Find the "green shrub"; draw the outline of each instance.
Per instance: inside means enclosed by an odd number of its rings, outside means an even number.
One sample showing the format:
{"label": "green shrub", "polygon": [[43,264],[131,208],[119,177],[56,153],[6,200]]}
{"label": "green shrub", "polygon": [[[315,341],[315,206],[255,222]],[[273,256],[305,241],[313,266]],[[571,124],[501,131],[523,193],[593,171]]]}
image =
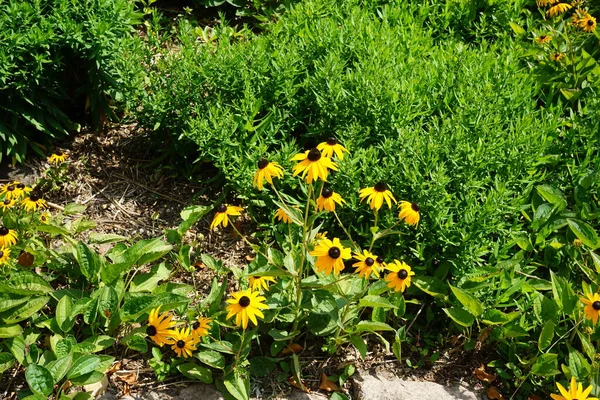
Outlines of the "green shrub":
{"label": "green shrub", "polygon": [[111,100],[120,98],[119,90],[122,83],[116,71],[116,64],[133,29],[132,25],[138,22],[138,15],[133,10],[132,2],[124,0],[86,0],[82,1],[60,0],[5,0],[0,2],[0,92],[1,103],[0,130],[0,157],[7,155],[21,163],[28,147],[40,152],[43,145],[53,139],[66,136],[68,132],[79,128],[75,121],[83,122],[85,113],[90,113],[92,122],[96,127],[112,115]]}

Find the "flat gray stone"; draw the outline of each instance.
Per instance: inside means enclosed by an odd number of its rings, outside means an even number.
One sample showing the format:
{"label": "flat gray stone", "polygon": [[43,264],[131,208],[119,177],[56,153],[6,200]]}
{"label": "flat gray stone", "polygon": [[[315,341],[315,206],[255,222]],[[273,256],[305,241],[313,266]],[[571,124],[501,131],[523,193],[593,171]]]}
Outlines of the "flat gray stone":
{"label": "flat gray stone", "polygon": [[423,400],[479,400],[480,396],[473,390],[461,385],[457,385],[452,387],[447,387],[436,383],[430,382],[403,380],[399,378],[387,378],[380,375],[371,375],[365,371],[358,371],[352,378],[355,396],[353,398],[357,400],[412,400],[416,399]]}

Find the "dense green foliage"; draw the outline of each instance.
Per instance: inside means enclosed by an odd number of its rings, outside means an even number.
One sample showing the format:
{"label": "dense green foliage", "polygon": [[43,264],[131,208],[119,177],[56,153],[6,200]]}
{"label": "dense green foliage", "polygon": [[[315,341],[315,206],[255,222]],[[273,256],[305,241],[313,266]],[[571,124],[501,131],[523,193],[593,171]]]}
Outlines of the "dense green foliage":
{"label": "dense green foliage", "polygon": [[77,122],[85,122],[84,114],[90,113],[90,122],[97,126],[113,115],[110,105],[112,99],[119,99],[122,82],[116,70],[122,48],[123,42],[131,40],[129,36],[140,17],[134,11],[132,2],[124,0],[86,0],[82,1],[60,0],[0,0],[0,111],[0,157],[8,155],[21,162],[28,148],[38,151],[52,139],[64,137],[70,132],[78,129]]}

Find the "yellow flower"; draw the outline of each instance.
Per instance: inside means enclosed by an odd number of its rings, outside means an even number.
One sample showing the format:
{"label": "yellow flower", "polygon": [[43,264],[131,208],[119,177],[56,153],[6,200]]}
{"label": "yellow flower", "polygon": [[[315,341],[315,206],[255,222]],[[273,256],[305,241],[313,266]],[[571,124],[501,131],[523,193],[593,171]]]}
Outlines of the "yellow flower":
{"label": "yellow flower", "polygon": [[577,384],[575,377],[571,377],[570,387],[568,391],[559,383],[557,381],[557,386],[561,394],[562,395],[555,394],[551,394],[552,399],[557,400],[598,400],[597,398],[587,397],[591,392],[593,388],[591,385],[586,389],[584,391],[582,383]]}
{"label": "yellow flower", "polygon": [[391,272],[385,277],[385,281],[389,282],[388,285],[389,288],[393,288],[396,292],[400,291],[404,292],[405,289],[411,285],[411,276],[416,275],[407,264],[401,261],[395,260],[391,263],[386,264],[386,269]]}
{"label": "yellow flower", "polygon": [[197,341],[191,333],[189,327],[187,328],[177,328],[171,332],[172,338],[171,347],[176,353],[180,357],[188,358],[192,356],[192,351],[196,349],[195,344],[196,346]]}
{"label": "yellow flower", "polygon": [[534,40],[539,44],[545,44],[550,42],[552,38],[552,36],[544,34],[541,35]]}
{"label": "yellow flower", "polygon": [[261,159],[258,163],[258,169],[254,175],[253,184],[260,190],[262,190],[264,181],[265,179],[269,184],[273,184],[273,177],[282,178],[283,176],[283,169],[278,163],[274,162],[270,162],[265,159]]}
{"label": "yellow flower", "polygon": [[338,170],[337,166],[329,157],[323,156],[319,150],[315,148],[308,150],[304,153],[298,154],[292,158],[292,161],[301,161],[293,167],[293,176],[300,174],[305,178],[307,183],[315,182],[319,178],[326,182],[329,169]]}
{"label": "yellow flower", "polygon": [[592,295],[590,294],[586,294],[587,299],[583,297],[579,300],[585,304],[584,311],[586,318],[592,320],[593,324],[596,324],[600,315],[600,296],[597,292]]}
{"label": "yellow flower", "polygon": [[345,147],[338,143],[337,139],[333,137],[329,137],[325,142],[320,143],[316,148],[322,152],[323,156],[327,157],[332,158],[334,153],[341,160],[343,160],[344,152],[349,153],[349,152]]}
{"label": "yellow flower", "polygon": [[47,204],[45,200],[43,199],[38,195],[34,193],[30,195],[30,197],[24,199],[21,203],[21,204],[27,212],[31,211],[35,211],[39,208],[46,208]]}
{"label": "yellow flower", "polygon": [[290,217],[283,208],[279,208],[276,212],[274,217],[281,221],[285,223],[292,223],[292,219]]}
{"label": "yellow flower", "polygon": [[589,33],[590,33],[596,30],[596,24],[597,26],[596,18],[591,16],[591,15],[586,13],[582,18],[578,20],[578,24],[580,28]]}
{"label": "yellow flower", "polygon": [[344,248],[339,239],[334,237],[333,241],[325,238],[318,242],[313,251],[309,253],[309,254],[318,258],[315,264],[318,272],[322,272],[327,275],[331,274],[333,269],[334,274],[339,274],[344,268],[344,264],[343,260],[351,258],[351,250],[348,248]]}
{"label": "yellow flower", "polygon": [[208,335],[209,330],[212,319],[210,318],[199,317],[192,325],[192,329],[191,333],[195,340],[198,341],[203,337]]}
{"label": "yellow flower", "polygon": [[324,209],[331,212],[335,211],[336,203],[341,205],[345,202],[339,194],[334,192],[328,188],[324,188],[321,193],[321,196],[317,199],[317,203],[318,211],[320,211]]}
{"label": "yellow flower", "polygon": [[6,264],[8,262],[10,255],[10,249],[3,246],[0,246],[0,265]]}
{"label": "yellow flower", "polygon": [[160,307],[151,310],[149,316],[146,331],[147,335],[158,345],[162,347],[165,344],[169,345],[173,342],[170,337],[176,332],[171,329],[176,323],[172,320],[172,316],[168,313],[164,313],[159,316]]}
{"label": "yellow flower", "polygon": [[270,308],[263,302],[266,301],[266,297],[259,296],[259,292],[254,292],[250,289],[246,290],[232,293],[232,299],[228,299],[226,302],[231,304],[225,308],[228,312],[226,319],[236,316],[236,325],[241,327],[245,330],[248,325],[248,320],[252,321],[254,325],[258,325],[257,316],[264,319],[264,315],[261,310]]}
{"label": "yellow flower", "polygon": [[222,204],[217,207],[217,212],[214,217],[210,227],[211,230],[221,225],[224,227],[227,227],[229,220],[229,216],[237,216],[241,215],[241,211],[243,211],[243,208],[235,206],[229,206]]}
{"label": "yellow flower", "polygon": [[51,164],[58,165],[64,162],[68,157],[66,154],[61,152],[62,153],[57,154],[53,154],[48,158],[48,162]]}
{"label": "yellow flower", "polygon": [[555,62],[559,62],[564,58],[564,54],[559,52],[556,52],[552,54],[551,53],[550,60]]}
{"label": "yellow flower", "polygon": [[14,206],[15,202],[15,201],[13,198],[12,200],[7,198],[4,201],[0,202],[0,207],[4,213],[7,209],[13,208],[12,207]]}
{"label": "yellow flower", "polygon": [[557,16],[562,14],[573,7],[570,4],[566,3],[559,3],[557,4],[546,11],[546,14],[553,18]]}
{"label": "yellow flower", "polygon": [[3,226],[0,226],[0,247],[9,247],[13,245],[17,242],[17,233],[13,230],[7,228]]}
{"label": "yellow flower", "polygon": [[5,194],[5,199],[12,199],[16,200],[20,198],[24,195],[29,193],[33,190],[24,184],[18,181],[15,181],[10,183],[6,184],[0,188],[0,196]]}
{"label": "yellow flower", "polygon": [[375,277],[379,278],[379,266],[382,264],[375,261],[379,258],[378,257],[366,250],[363,250],[363,254],[355,253],[354,258],[360,261],[352,265],[357,268],[356,272],[358,273],[360,277],[368,280],[372,273]]}
{"label": "yellow flower", "polygon": [[404,220],[408,224],[413,226],[417,226],[419,222],[420,218],[420,213],[419,215],[420,208],[418,204],[413,202],[412,203],[407,201],[400,201],[400,207],[399,218]]}
{"label": "yellow flower", "polygon": [[386,184],[383,182],[379,182],[373,187],[366,188],[359,191],[359,194],[361,202],[366,198],[369,204],[371,209],[379,210],[383,204],[384,199],[390,208],[392,207],[392,202],[396,203],[396,200],[393,195],[388,189]]}
{"label": "yellow flower", "polygon": [[39,219],[41,223],[46,224],[48,224],[50,220],[51,217],[50,213],[46,212],[45,212],[41,214],[40,215]]}
{"label": "yellow flower", "polygon": [[538,7],[544,7],[550,5],[551,5],[557,2],[559,0],[536,0],[536,3]]}
{"label": "yellow flower", "polygon": [[271,276],[266,276],[258,277],[253,276],[249,277],[249,284],[250,288],[254,291],[260,291],[262,287],[265,291],[269,291],[269,282],[274,283],[276,282],[275,278]]}

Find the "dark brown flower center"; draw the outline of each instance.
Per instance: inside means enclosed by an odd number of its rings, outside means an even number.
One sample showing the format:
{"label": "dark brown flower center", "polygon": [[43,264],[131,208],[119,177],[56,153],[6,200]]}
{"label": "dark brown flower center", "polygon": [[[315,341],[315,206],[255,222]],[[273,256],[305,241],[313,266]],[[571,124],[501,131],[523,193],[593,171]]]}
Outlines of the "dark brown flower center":
{"label": "dark brown flower center", "polygon": [[217,207],[217,211],[220,213],[222,213],[226,212],[227,208],[227,206],[223,204],[221,204]]}
{"label": "dark brown flower center", "polygon": [[541,35],[540,38],[540,40],[545,40],[547,36],[545,35]]}
{"label": "dark brown flower center", "polygon": [[9,233],[9,229],[5,227],[0,227],[0,236],[5,236]]}
{"label": "dark brown flower center", "polygon": [[322,191],[322,194],[323,198],[328,198],[332,196],[333,195],[333,191],[332,190],[328,188],[324,188]]}
{"label": "dark brown flower center", "polygon": [[329,137],[326,141],[327,144],[331,146],[333,146],[337,144],[338,144],[338,142],[336,138],[334,137]]}
{"label": "dark brown flower center", "polygon": [[147,335],[149,336],[153,336],[157,334],[157,330],[155,326],[151,325],[149,325],[146,330]]}
{"label": "dark brown flower center", "polygon": [[318,149],[314,148],[310,150],[307,157],[311,162],[315,162],[319,160],[321,157],[321,153]]}
{"label": "dark brown flower center", "polygon": [[242,307],[247,307],[249,306],[251,302],[250,298],[246,296],[242,296],[239,300],[238,304]]}
{"label": "dark brown flower center", "polygon": [[185,347],[186,343],[182,340],[178,340],[176,343],[176,344],[178,348],[183,349]]}
{"label": "dark brown flower center", "polygon": [[7,199],[5,199],[3,203],[6,205],[9,205],[11,202],[11,200]]}
{"label": "dark brown flower center", "polygon": [[405,269],[400,269],[398,273],[398,277],[401,279],[406,279],[408,276],[408,271]]}
{"label": "dark brown flower center", "polygon": [[4,255],[4,252],[2,251],[0,251],[0,257],[1,259]]}
{"label": "dark brown flower center", "polygon": [[376,258],[376,262],[380,264],[383,264],[384,263],[384,259],[383,258],[379,256],[379,257]]}
{"label": "dark brown flower center", "polygon": [[411,207],[413,211],[418,212],[420,211],[420,206],[416,203],[412,202],[414,203],[411,203]]}
{"label": "dark brown flower center", "polygon": [[10,185],[7,187],[7,191],[13,191],[15,190],[15,186],[14,185]]}
{"label": "dark brown flower center", "polygon": [[380,192],[385,192],[387,189],[387,185],[383,182],[378,182],[374,187],[375,191]]}
{"label": "dark brown flower center", "polygon": [[17,188],[22,190],[23,188],[24,190],[25,186],[23,183],[20,183],[16,185]]}
{"label": "dark brown flower center", "polygon": [[592,303],[592,306],[594,310],[599,311],[600,311],[600,301],[596,301]]}
{"label": "dark brown flower center", "polygon": [[588,26],[592,26],[594,25],[594,21],[590,19],[588,19],[587,24]]}
{"label": "dark brown flower center", "polygon": [[367,257],[364,262],[365,262],[366,265],[370,267],[371,266],[374,264],[375,260],[373,258],[369,257]]}
{"label": "dark brown flower center", "polygon": [[258,168],[262,170],[262,169],[266,168],[269,163],[269,161],[265,159],[260,159],[262,160],[258,161]]}
{"label": "dark brown flower center", "polygon": [[32,194],[30,197],[30,200],[34,202],[37,202],[40,198],[40,196],[36,194]]}
{"label": "dark brown flower center", "polygon": [[200,326],[200,324],[197,320],[192,326],[193,330],[197,330]]}
{"label": "dark brown flower center", "polygon": [[337,247],[332,247],[328,250],[328,254],[331,258],[335,259],[339,258],[341,255],[341,250]]}

